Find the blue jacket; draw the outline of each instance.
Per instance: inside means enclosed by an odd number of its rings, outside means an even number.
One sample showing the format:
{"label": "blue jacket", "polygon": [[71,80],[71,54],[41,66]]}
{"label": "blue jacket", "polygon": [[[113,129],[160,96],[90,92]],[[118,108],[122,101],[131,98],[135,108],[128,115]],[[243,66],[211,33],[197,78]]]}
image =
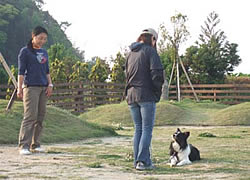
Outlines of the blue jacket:
{"label": "blue jacket", "polygon": [[18,74],[20,75],[24,75],[24,84],[30,86],[48,86],[48,83],[47,74],[49,74],[49,69],[48,54],[46,50],[42,49],[36,49],[32,52],[29,48],[25,47],[20,50],[20,52],[18,56]]}

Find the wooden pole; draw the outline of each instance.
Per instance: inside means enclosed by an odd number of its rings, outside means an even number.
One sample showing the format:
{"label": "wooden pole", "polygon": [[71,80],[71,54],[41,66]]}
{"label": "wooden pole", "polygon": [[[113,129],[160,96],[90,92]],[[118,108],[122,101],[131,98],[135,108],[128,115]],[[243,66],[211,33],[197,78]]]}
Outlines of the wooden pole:
{"label": "wooden pole", "polygon": [[8,74],[12,81],[15,87],[15,88],[10,99],[8,104],[6,108],[7,111],[10,110],[13,104],[14,100],[15,99],[18,86],[16,79],[12,73],[4,58],[1,53],[0,51],[0,61]]}
{"label": "wooden pole", "polygon": [[181,99],[180,94],[180,86],[179,73],[179,60],[177,59],[176,67],[177,77],[177,97],[179,103]]}
{"label": "wooden pole", "polygon": [[16,97],[17,89],[18,88],[15,88],[10,99],[6,108],[7,111],[10,110],[13,104]]}
{"label": "wooden pole", "polygon": [[11,79],[16,89],[18,87],[17,82],[9,67],[6,62],[4,58],[1,53],[0,51],[0,61],[3,65],[3,66]]}
{"label": "wooden pole", "polygon": [[167,100],[169,96],[169,90],[173,76],[174,71],[175,67],[175,59],[174,61],[171,72],[170,78],[167,89]]}
{"label": "wooden pole", "polygon": [[194,90],[193,86],[186,71],[181,59],[179,58],[181,57],[178,58],[183,70],[185,74],[189,84],[191,88],[197,102],[199,102],[199,99],[195,91]]}

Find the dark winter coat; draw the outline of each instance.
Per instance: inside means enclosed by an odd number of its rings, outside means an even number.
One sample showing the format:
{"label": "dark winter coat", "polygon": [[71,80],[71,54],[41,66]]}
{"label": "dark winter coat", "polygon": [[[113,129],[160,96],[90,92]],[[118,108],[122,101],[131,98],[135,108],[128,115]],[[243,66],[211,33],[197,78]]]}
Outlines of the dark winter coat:
{"label": "dark winter coat", "polygon": [[140,102],[157,102],[160,100],[162,87],[164,80],[163,71],[163,67],[160,60],[156,50],[147,44],[141,43],[135,42],[137,43],[132,43],[130,47],[131,51],[128,55],[125,66],[126,74],[126,88],[125,93],[128,104]]}

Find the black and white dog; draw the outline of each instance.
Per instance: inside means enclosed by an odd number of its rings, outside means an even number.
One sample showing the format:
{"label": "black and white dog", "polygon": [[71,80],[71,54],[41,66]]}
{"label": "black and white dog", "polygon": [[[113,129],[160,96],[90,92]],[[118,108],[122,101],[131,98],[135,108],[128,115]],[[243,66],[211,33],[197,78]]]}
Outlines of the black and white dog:
{"label": "black and white dog", "polygon": [[193,163],[191,161],[200,160],[200,153],[198,149],[190,144],[187,143],[187,138],[189,137],[190,133],[191,132],[181,132],[179,128],[177,128],[177,130],[172,136],[172,141],[169,148],[170,150],[170,155],[169,164],[171,167],[174,166],[180,166]]}

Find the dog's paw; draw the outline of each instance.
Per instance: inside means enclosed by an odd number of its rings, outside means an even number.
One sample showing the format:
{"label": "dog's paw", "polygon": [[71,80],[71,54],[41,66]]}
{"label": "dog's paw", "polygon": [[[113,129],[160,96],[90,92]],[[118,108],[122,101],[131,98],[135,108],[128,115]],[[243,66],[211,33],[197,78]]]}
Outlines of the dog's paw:
{"label": "dog's paw", "polygon": [[172,168],[173,167],[177,165],[171,163],[167,163],[168,166]]}
{"label": "dog's paw", "polygon": [[178,163],[177,162],[177,166],[181,166],[191,164],[192,162],[188,160],[183,160],[185,161],[182,161]]}

